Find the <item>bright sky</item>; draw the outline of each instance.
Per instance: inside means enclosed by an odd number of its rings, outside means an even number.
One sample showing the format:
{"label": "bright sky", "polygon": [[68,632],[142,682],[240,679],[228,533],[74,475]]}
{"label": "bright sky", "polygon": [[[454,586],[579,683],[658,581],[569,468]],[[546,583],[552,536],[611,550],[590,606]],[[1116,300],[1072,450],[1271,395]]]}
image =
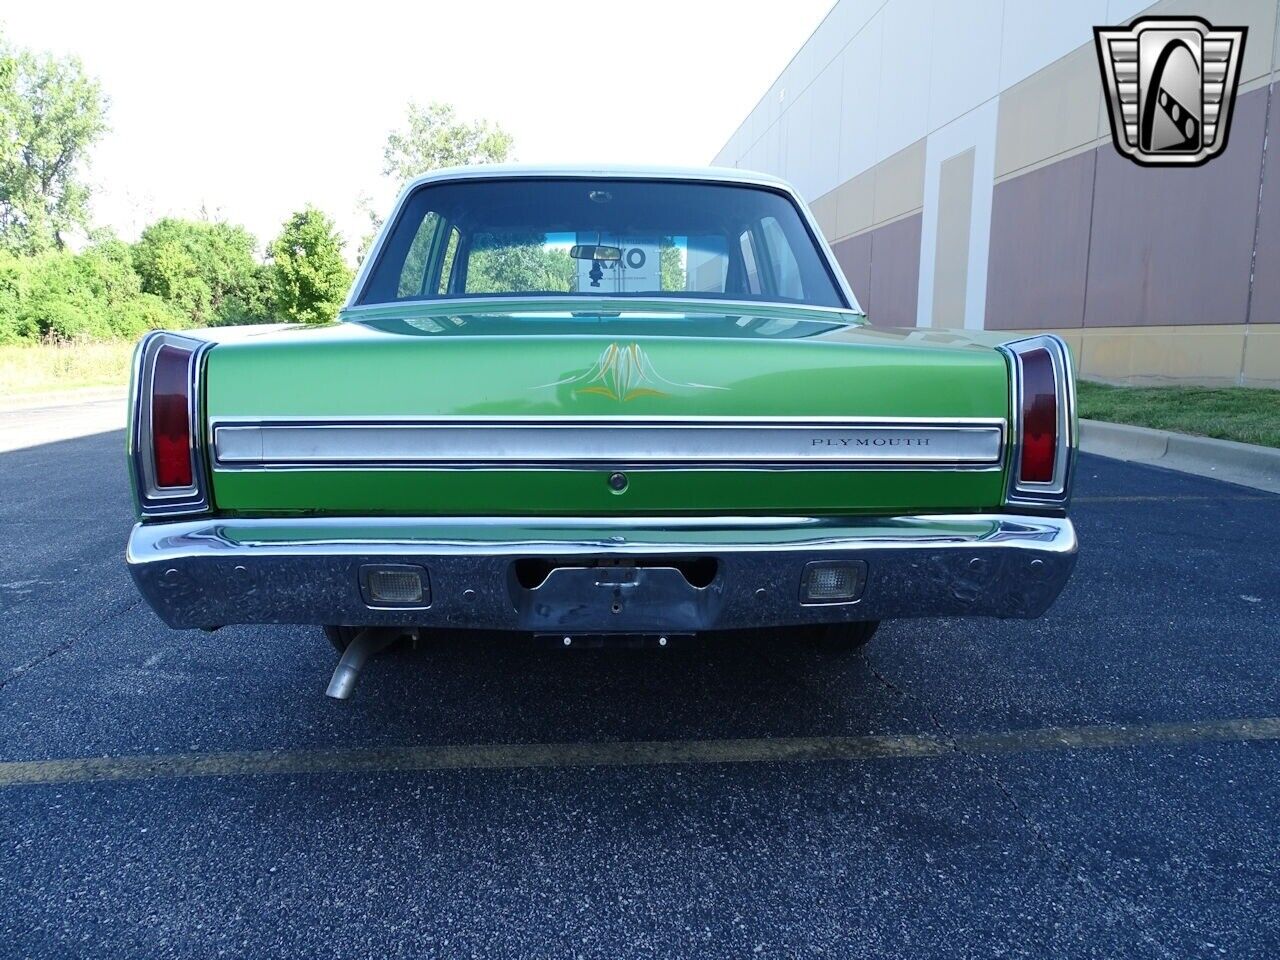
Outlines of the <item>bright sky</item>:
{"label": "bright sky", "polygon": [[201,210],[246,225],[265,243],[290,213],[310,201],[337,219],[350,248],[368,227],[356,204],[363,193],[385,214],[395,191],[380,175],[386,132],[402,123],[407,101],[448,100],[465,116],[494,120],[515,136],[515,161],[707,164],[829,10],[833,0],[481,0],[288,4],[234,0],[210,3],[63,1],[0,5],[0,27],[13,45],[78,56],[110,97],[110,132],[91,154],[95,222],[132,239],[145,224],[164,214],[194,216]]}

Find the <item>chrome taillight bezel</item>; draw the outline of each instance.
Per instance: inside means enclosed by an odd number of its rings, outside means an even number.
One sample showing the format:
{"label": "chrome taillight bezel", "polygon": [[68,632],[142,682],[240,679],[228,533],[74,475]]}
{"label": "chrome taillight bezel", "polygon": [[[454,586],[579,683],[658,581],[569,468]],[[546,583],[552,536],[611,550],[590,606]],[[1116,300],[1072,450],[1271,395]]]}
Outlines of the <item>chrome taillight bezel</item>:
{"label": "chrome taillight bezel", "polygon": [[[1010,388],[1010,442],[1007,462],[1008,476],[1005,500],[1008,505],[1062,509],[1069,503],[1078,442],[1075,373],[1069,349],[1060,336],[1045,334],[1000,344],[998,348],[1007,360]],[[1024,398],[1023,356],[1037,350],[1044,350],[1049,354],[1053,370],[1057,419],[1054,468],[1051,480],[1044,482],[1027,481],[1020,478],[1022,455]]]}
{"label": "chrome taillight bezel", "polygon": [[[201,427],[204,421],[202,391],[206,355],[212,343],[164,331],[155,331],[143,337],[135,350],[131,374],[129,432],[127,449],[137,507],[143,517],[199,514],[210,510],[207,459]],[[182,487],[160,487],[156,481],[156,466],[151,422],[153,386],[156,357],[165,345],[188,352],[187,389],[188,445],[191,460],[191,485]]]}

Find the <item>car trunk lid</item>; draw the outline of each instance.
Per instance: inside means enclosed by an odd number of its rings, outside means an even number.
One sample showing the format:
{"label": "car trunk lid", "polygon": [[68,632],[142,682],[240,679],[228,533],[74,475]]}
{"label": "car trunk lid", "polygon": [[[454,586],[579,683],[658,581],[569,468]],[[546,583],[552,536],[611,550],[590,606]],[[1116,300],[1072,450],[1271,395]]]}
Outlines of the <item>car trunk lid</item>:
{"label": "car trunk lid", "polygon": [[998,353],[948,333],[908,334],[870,329],[835,311],[658,304],[583,307],[579,304],[477,305],[461,313],[457,304],[352,311],[358,320],[310,330],[292,330],[219,346],[209,353],[206,403],[213,446],[213,490],[217,508],[228,512],[448,515],[724,513],[863,513],[995,508],[1001,503],[1008,392],[1005,362]]}

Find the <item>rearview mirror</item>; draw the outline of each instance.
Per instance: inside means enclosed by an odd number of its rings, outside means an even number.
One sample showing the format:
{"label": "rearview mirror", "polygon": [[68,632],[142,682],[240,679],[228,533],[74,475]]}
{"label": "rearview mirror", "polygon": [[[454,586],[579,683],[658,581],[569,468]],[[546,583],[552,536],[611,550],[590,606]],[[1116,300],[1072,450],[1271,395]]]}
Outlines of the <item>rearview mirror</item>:
{"label": "rearview mirror", "polygon": [[572,258],[580,260],[586,260],[612,262],[620,261],[622,257],[622,249],[616,246],[594,245],[573,245],[569,251]]}

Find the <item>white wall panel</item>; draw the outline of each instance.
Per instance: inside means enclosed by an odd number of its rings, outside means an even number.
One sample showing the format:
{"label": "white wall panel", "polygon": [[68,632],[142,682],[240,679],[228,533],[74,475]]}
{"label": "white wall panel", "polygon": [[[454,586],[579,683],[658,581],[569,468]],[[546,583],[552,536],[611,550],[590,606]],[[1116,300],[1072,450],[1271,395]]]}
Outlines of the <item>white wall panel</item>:
{"label": "white wall panel", "polygon": [[839,159],[838,182],[842,183],[871,167],[877,160],[877,116],[880,102],[881,66],[884,18],[882,14],[873,18],[845,49],[840,58],[841,71],[842,107],[839,135]]}
{"label": "white wall panel", "polygon": [[[841,62],[843,125],[840,135],[839,178],[847,179],[947,123],[994,95],[1092,40],[1092,26],[1121,23],[1151,7],[1151,0],[840,0],[738,129],[738,144],[724,158],[743,163],[751,147],[818,77],[832,57]],[[859,144],[873,143],[874,159],[864,162]]]}
{"label": "white wall panel", "polygon": [[833,18],[839,26],[843,39],[842,43],[847,43],[849,39],[857,35],[880,11],[884,4],[884,0],[840,0],[835,9]]}
{"label": "white wall panel", "polygon": [[729,166],[735,165],[740,158],[743,148],[745,127],[741,127],[730,139],[718,155],[719,160]]}
{"label": "white wall panel", "polygon": [[732,135],[716,156],[714,163],[720,165],[733,166],[740,158],[745,140],[746,121]]}
{"label": "white wall panel", "polygon": [[837,15],[840,5],[836,4],[828,13],[806,45],[810,49],[811,57],[809,69],[818,75],[835,58],[850,36],[842,33],[843,19]]}
{"label": "white wall panel", "polygon": [[785,89],[781,75],[772,85],[760,105],[762,112],[761,118],[766,128],[776,122],[780,114],[780,93]]}
{"label": "white wall panel", "polygon": [[813,182],[813,197],[819,196],[835,188],[839,183],[839,153],[842,118],[841,61],[837,59],[821,73],[811,88],[812,102],[812,144],[811,159]]}
{"label": "white wall panel", "polygon": [[816,62],[816,49],[811,35],[810,42],[805,43],[794,55],[784,72],[789,89],[789,96],[793,97],[799,94],[800,90],[810,84],[816,75],[818,66]]}
{"label": "white wall panel", "polygon": [[883,21],[883,40],[875,143],[878,162],[926,135],[928,131],[928,108],[930,85],[932,36],[935,0],[889,0],[881,14]]}
{"label": "white wall panel", "polygon": [[784,163],[783,152],[783,142],[780,131],[785,127],[785,115],[772,123],[762,138],[763,151],[762,155],[764,165],[761,169],[765,172],[781,175]]}
{"label": "white wall panel", "polygon": [[756,171],[765,171],[768,160],[767,153],[767,142],[768,132],[766,129],[749,150],[747,168]]}
{"label": "white wall panel", "polygon": [[812,167],[814,132],[812,119],[813,91],[812,86],[797,94],[782,120],[785,125],[785,133],[782,139],[785,151],[781,175],[795,186],[807,200],[813,197],[814,178]]}
{"label": "white wall panel", "polygon": [[1001,56],[1001,24],[1004,0],[965,0],[965,2],[939,2],[935,7],[931,43],[928,130],[936,130],[999,93],[999,71]]}
{"label": "white wall panel", "polygon": [[[1149,0],[1109,0],[1107,11],[1107,17],[1106,24],[1119,24],[1138,14],[1149,7],[1155,5]],[[1202,15],[1212,18],[1212,4],[1205,4],[1206,9]]]}
{"label": "white wall panel", "polygon": [[752,112],[748,119],[746,140],[742,147],[743,151],[747,151],[754,147],[766,129],[763,107],[758,105]]}
{"label": "white wall panel", "polygon": [[1109,19],[1108,0],[1075,0],[1052,2],[1041,0],[1006,0],[1004,7],[999,82],[1001,90],[1017,83],[1080,46],[1093,41],[1092,28],[1117,22]]}

